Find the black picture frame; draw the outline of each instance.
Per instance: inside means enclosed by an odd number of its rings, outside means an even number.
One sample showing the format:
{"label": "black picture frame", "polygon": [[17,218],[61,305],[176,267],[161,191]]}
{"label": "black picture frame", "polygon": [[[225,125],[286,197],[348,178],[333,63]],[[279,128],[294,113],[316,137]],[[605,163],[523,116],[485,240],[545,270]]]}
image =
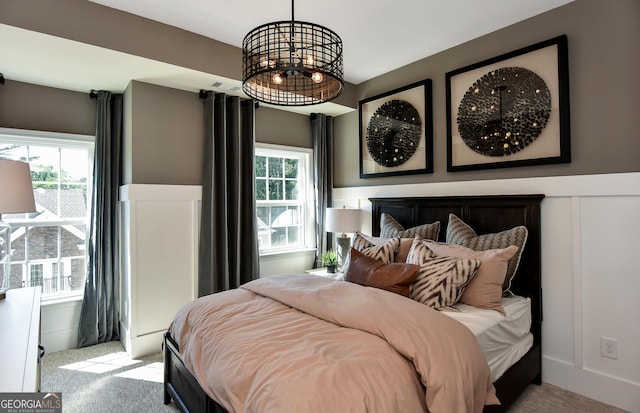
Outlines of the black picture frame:
{"label": "black picture frame", "polygon": [[[433,173],[433,130],[432,85],[431,79],[426,79],[371,97],[359,101],[359,118],[360,178],[367,178],[429,173]],[[419,126],[415,114],[420,119]]]}
{"label": "black picture frame", "polygon": [[446,73],[447,151],[447,172],[565,163],[571,163],[570,142],[568,43],[566,34]]}

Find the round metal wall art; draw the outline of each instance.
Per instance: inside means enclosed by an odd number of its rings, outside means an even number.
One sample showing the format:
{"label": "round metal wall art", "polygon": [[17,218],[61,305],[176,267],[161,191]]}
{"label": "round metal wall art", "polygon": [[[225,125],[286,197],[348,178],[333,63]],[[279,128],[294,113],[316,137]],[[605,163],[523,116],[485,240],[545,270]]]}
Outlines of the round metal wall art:
{"label": "round metal wall art", "polygon": [[366,141],[369,154],[377,164],[387,167],[394,167],[404,164],[416,151],[421,140],[422,121],[416,108],[407,101],[395,99],[387,102],[378,107],[369,120],[366,131]]}
{"label": "round metal wall art", "polygon": [[544,80],[532,71],[519,67],[506,67],[490,71],[475,81],[465,94],[458,107],[457,122],[460,135],[465,144],[471,149],[480,154],[494,157],[507,156],[523,150],[539,136],[547,124],[551,113],[551,94]]}

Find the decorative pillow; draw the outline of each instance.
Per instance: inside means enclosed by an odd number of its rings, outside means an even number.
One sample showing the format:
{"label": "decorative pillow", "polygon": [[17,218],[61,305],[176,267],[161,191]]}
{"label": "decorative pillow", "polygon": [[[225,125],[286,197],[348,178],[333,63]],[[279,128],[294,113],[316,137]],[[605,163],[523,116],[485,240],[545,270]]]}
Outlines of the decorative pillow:
{"label": "decorative pillow", "polygon": [[506,248],[513,245],[518,247],[518,251],[509,261],[506,276],[502,288],[504,294],[508,295],[511,286],[511,282],[517,270],[528,235],[526,226],[519,226],[497,233],[486,234],[478,236],[474,230],[461,220],[455,214],[450,214],[446,234],[446,242],[454,244],[462,245],[477,251]]}
{"label": "decorative pillow", "polygon": [[512,246],[502,249],[491,249],[483,251],[476,251],[466,247],[454,244],[439,243],[425,240],[424,243],[434,254],[441,256],[447,256],[459,258],[477,258],[481,260],[481,264],[476,273],[464,290],[459,300],[459,302],[483,309],[491,309],[506,315],[504,309],[501,305],[502,291],[502,287],[505,278],[509,260],[517,253],[518,247]]}
{"label": "decorative pillow", "polygon": [[[356,232],[356,236],[357,235],[354,239],[353,247],[359,250],[362,248],[358,248],[362,246],[380,245],[390,240],[390,238],[378,237],[371,236]],[[393,262],[401,263],[405,262],[409,251],[413,242],[413,237],[411,238],[400,238],[400,245]]]}
{"label": "decorative pillow", "polygon": [[481,260],[476,258],[462,259],[440,256],[433,253],[422,240],[415,238],[407,259],[407,263],[418,264],[420,268],[418,277],[411,287],[410,296],[411,298],[435,309],[444,309],[455,304],[463,293],[465,286],[469,283],[481,264]]}
{"label": "decorative pillow", "polygon": [[414,239],[416,236],[423,239],[437,240],[439,235],[440,225],[439,221],[429,224],[425,224],[407,229],[404,229],[391,215],[384,213],[381,214],[380,231],[380,236],[385,238],[396,237]]}
{"label": "decorative pillow", "polygon": [[[365,255],[383,262],[385,264],[393,263],[400,244],[400,238],[391,238],[377,245],[367,240],[363,234],[356,231],[353,242],[353,248]],[[343,273],[347,273],[350,263],[350,252],[342,268]]]}
{"label": "decorative pillow", "polygon": [[399,263],[385,264],[381,261],[368,257],[352,247],[350,253],[351,257],[348,269],[345,273],[345,280],[362,285],[386,290],[409,298],[411,284],[415,281],[418,275],[419,267],[413,264]]}

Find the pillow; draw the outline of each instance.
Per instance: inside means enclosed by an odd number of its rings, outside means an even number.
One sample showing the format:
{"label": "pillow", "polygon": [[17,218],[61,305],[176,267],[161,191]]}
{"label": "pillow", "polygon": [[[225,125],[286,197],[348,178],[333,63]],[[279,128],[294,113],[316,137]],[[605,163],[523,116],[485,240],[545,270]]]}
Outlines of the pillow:
{"label": "pillow", "polygon": [[[353,249],[355,249],[367,256],[381,261],[385,264],[389,264],[394,262],[394,259],[400,244],[400,238],[391,238],[377,245],[369,241],[360,233],[356,231],[353,242]],[[350,252],[342,268],[343,273],[347,273],[350,263]]]}
{"label": "pillow", "polygon": [[457,302],[464,291],[465,286],[471,281],[481,263],[480,259],[474,258],[459,258],[439,256],[433,253],[421,239],[415,238],[407,259],[407,263],[416,264],[420,266],[418,277],[411,287],[410,296],[413,299],[438,310],[452,306]]}
{"label": "pillow", "polygon": [[[360,236],[354,238],[354,248],[360,250],[362,245],[370,246],[375,245],[380,245],[388,241],[391,238],[369,236],[361,233],[355,233]],[[411,247],[413,241],[413,237],[411,238],[400,238],[400,244],[398,250],[396,254],[393,262],[404,263]]]}
{"label": "pillow", "polygon": [[437,240],[439,235],[440,225],[439,221],[429,224],[425,224],[407,229],[404,229],[391,215],[384,213],[381,214],[380,231],[380,236],[385,238],[396,237],[414,239],[416,236],[424,239]]}
{"label": "pillow", "polygon": [[506,248],[512,245],[518,246],[518,251],[509,261],[505,279],[502,288],[505,295],[508,295],[511,286],[511,282],[517,270],[526,241],[528,236],[528,232],[525,226],[518,226],[511,229],[496,233],[482,235],[478,236],[474,230],[453,214],[450,214],[446,233],[446,242],[454,244],[462,245],[477,251]]}
{"label": "pillow", "polygon": [[386,264],[376,259],[368,257],[357,250],[352,248],[350,252],[351,258],[349,267],[345,275],[345,280],[362,285],[386,290],[409,298],[410,293],[410,286],[416,279],[418,275],[419,267],[413,264],[399,263]]}
{"label": "pillow", "polygon": [[459,258],[477,258],[481,260],[481,264],[476,273],[464,290],[459,300],[459,302],[483,309],[489,309],[497,311],[503,315],[506,315],[504,309],[501,304],[502,292],[502,287],[505,278],[509,260],[517,253],[518,247],[512,246],[502,249],[491,249],[483,251],[476,251],[466,247],[454,244],[439,243],[425,240],[424,243],[434,254],[441,256],[447,256]]}

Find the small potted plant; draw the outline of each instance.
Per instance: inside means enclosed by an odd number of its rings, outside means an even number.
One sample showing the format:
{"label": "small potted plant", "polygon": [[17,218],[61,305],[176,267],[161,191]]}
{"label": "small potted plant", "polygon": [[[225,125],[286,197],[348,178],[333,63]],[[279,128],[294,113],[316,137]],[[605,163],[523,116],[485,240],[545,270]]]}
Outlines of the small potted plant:
{"label": "small potted plant", "polygon": [[338,256],[336,250],[331,249],[326,251],[322,254],[322,259],[323,265],[325,265],[327,269],[327,273],[335,273],[335,270],[337,263]]}

